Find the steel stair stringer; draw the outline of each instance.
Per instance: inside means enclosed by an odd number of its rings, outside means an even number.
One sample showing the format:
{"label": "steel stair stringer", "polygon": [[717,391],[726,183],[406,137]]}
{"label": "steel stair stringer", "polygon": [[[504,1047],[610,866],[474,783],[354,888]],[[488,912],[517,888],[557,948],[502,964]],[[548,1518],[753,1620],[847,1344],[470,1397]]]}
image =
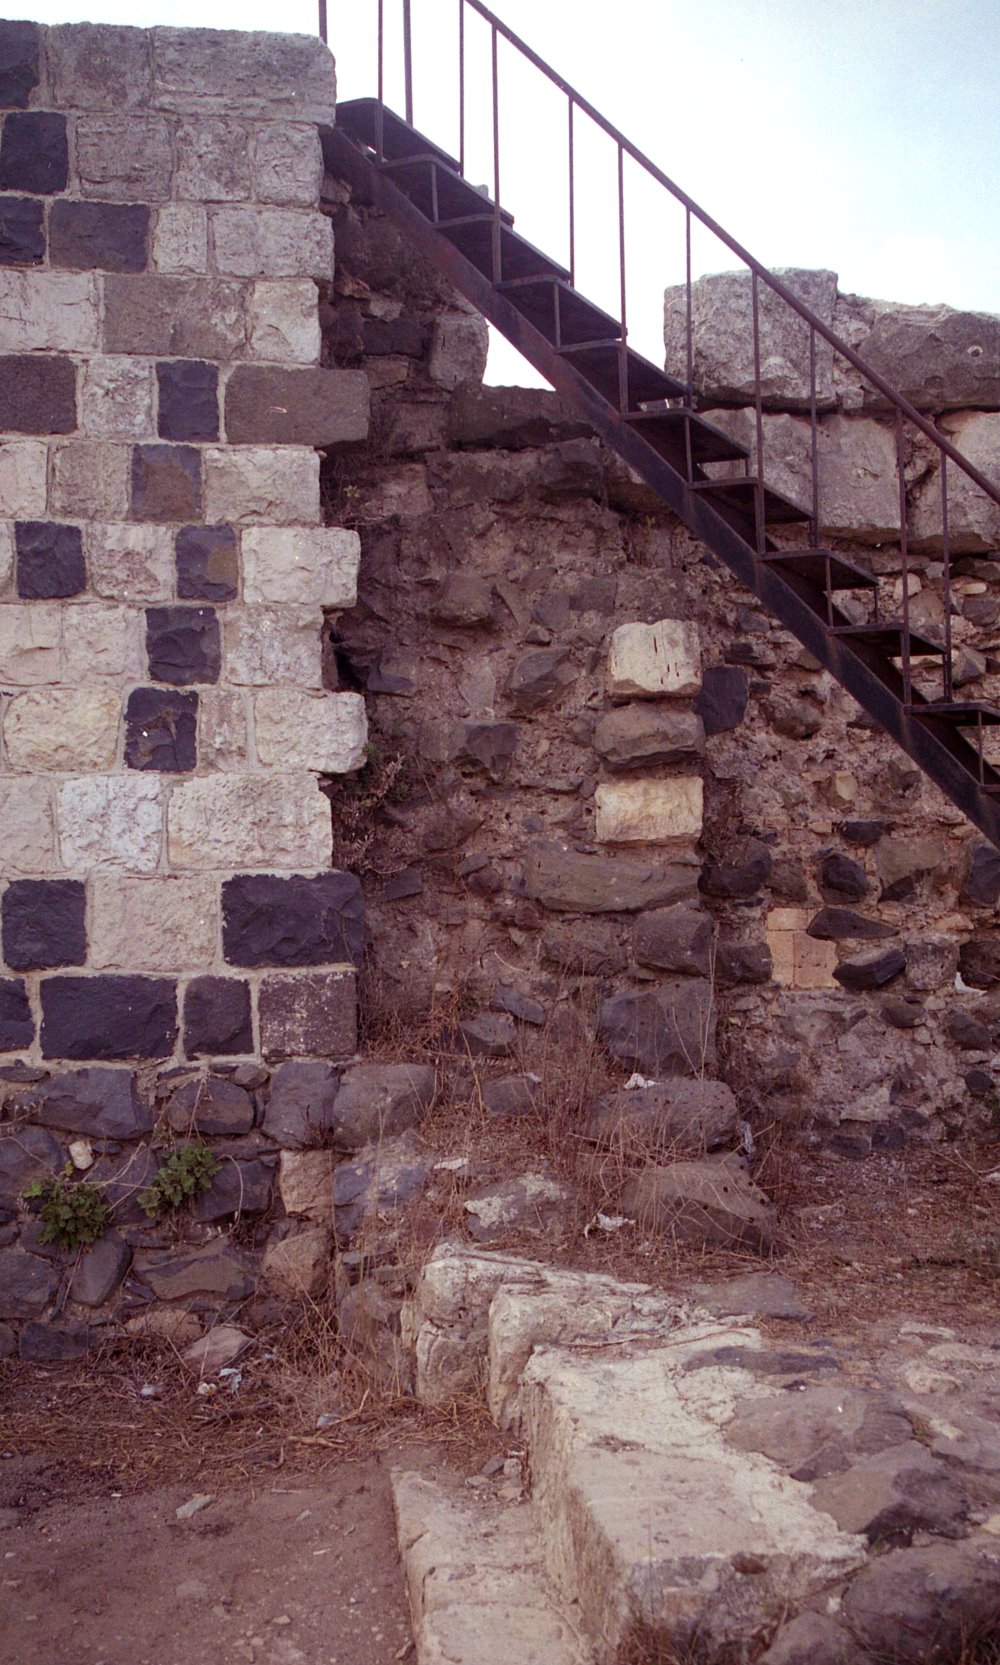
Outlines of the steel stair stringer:
{"label": "steel stair stringer", "polygon": [[559,351],[445,236],[346,134],[336,129],[323,129],[323,147],[327,169],[346,180],[362,200],[383,211],[423,255],[550,382],[572,412],[585,421],[659,495],[664,502],[796,638],[986,837],[1000,849],[1000,772],[980,763],[977,751],[948,720],[933,718],[930,707],[915,690],[905,704],[903,678],[890,658],[866,645],[838,635],[824,614],[826,595],[799,577],[761,559],[733,519],[728,519],[624,419],[618,408],[600,395]]}

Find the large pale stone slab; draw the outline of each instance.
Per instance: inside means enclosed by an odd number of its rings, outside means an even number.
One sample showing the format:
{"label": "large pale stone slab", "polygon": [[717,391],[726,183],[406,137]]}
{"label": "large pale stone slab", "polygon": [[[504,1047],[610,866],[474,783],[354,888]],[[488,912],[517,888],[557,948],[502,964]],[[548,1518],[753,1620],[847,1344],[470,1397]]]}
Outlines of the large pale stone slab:
{"label": "large pale stone slab", "polygon": [[257,686],[297,684],[305,688],[318,689],[322,684],[322,615],[318,608],[289,606],[277,607],[257,606],[243,609],[228,609],[224,621],[224,679],[239,686]]}
{"label": "large pale stone slab", "polygon": [[436,320],[428,360],[428,373],[436,383],[452,390],[464,381],[481,382],[485,370],[488,351],[488,330],[484,319],[470,311],[443,312]]}
{"label": "large pale stone slab", "polygon": [[102,341],[104,352],[224,360],[241,356],[246,345],[245,286],[229,280],[197,276],[166,275],[157,271],[123,276],[109,273],[103,280],[104,306]]}
{"label": "large pale stone slab", "polygon": [[0,684],[22,686],[58,682],[61,670],[61,630],[60,609],[56,604],[40,603],[22,604],[13,603],[0,606]]}
{"label": "large pale stone slab", "polygon": [[331,1222],[333,1218],[333,1195],[332,1180],[335,1154],[330,1149],[300,1150],[283,1149],[280,1154],[278,1183],[281,1200],[286,1212],[291,1215],[300,1215],[319,1222]]}
{"label": "large pale stone slab", "polygon": [[43,519],[46,512],[47,473],[47,447],[44,442],[32,440],[6,440],[0,443],[0,514],[12,520]]}
{"label": "large pale stone slab", "polygon": [[193,876],[132,878],[109,873],[96,874],[91,886],[90,961],[96,968],[153,971],[201,971],[211,966],[217,954],[219,929],[217,884],[213,879]]}
{"label": "large pale stone slab", "polygon": [[296,689],[277,688],[258,693],[254,700],[254,724],[257,752],[260,762],[269,767],[303,768],[326,773],[346,773],[361,768],[366,758],[367,728],[364,699],[360,694],[330,692],[313,694]]}
{"label": "large pale stone slab", "polygon": [[136,873],[152,872],[158,867],[162,845],[163,783],[149,776],[96,775],[62,782],[57,789],[57,826],[63,865],[70,869],[113,868]]}
{"label": "large pale stone slab", "polygon": [[360,542],[357,532],[338,528],[248,528],[242,536],[244,599],[249,603],[282,603],[315,604],[327,608],[349,608],[356,605]]}
{"label": "large pale stone slab", "polygon": [[205,519],[210,523],[233,522],[242,524],[317,525],[321,520],[319,493],[319,457],[315,451],[302,447],[242,446],[238,448],[208,447],[204,452]]}
{"label": "large pale stone slab", "polygon": [[173,163],[169,125],[162,115],[134,113],[127,116],[105,114],[78,116],[76,124],[77,163],[82,189],[87,197],[128,202],[160,202],[169,198]]}
{"label": "large pale stone slab", "polygon": [[601,783],[596,789],[596,834],[599,842],[612,844],[631,843],[668,843],[697,840],[701,833],[703,812],[703,783],[700,777],[678,777],[661,780],[643,780]]}
{"label": "large pale stone slab", "polygon": [[[945,306],[909,306],[875,301],[871,304],[873,315],[870,331],[858,342],[858,351],[887,381],[920,409],[936,411],[963,408],[1000,410],[1000,317],[992,314],[959,311]],[[865,388],[871,403],[879,403],[879,396],[873,388]]]}
{"label": "large pale stone slab", "polygon": [[[837,414],[821,417],[817,432],[818,501],[820,532],[825,538],[841,537],[879,543],[898,535],[900,515],[894,430],[870,418]],[[807,419],[789,414],[765,413],[763,417],[763,454],[767,485],[808,509],[812,503],[812,448],[811,425]],[[753,409],[711,411],[708,417],[756,455],[756,423]],[[740,473],[739,465],[713,465],[709,471],[720,478]]]}
{"label": "large pale stone slab", "polygon": [[114,766],[121,704],[118,691],[91,687],[30,689],[6,701],[3,717],[4,758],[7,768],[37,772],[110,769]]}
{"label": "large pale stone slab", "polygon": [[[990,551],[1000,548],[1000,507],[955,465],[947,463],[947,490],[949,542],[952,553]],[[1000,412],[966,411],[942,417],[938,424],[944,434],[993,485],[1000,490]],[[938,551],[942,544],[941,517],[941,479],[939,468],[919,489],[913,514],[911,530],[915,544],[925,550]]]}
{"label": "large pale stone slab", "polygon": [[297,869],[319,868],[329,864],[331,849],[330,809],[312,774],[302,773],[235,777],[221,774],[190,780],[173,788],[167,814],[168,855],[171,865],[184,870],[231,870],[243,867]]}
{"label": "large pale stone slab", "polygon": [[176,170],[174,184],[174,197],[199,202],[245,201],[251,195],[248,135],[245,125],[232,119],[207,116],[180,122],[175,134]]}
{"label": "large pale stone slab", "polygon": [[245,767],[248,754],[246,697],[239,689],[203,688],[199,692],[198,733],[198,760],[203,767],[226,771],[241,770]]}
{"label": "large pale stone slab", "polygon": [[123,519],[128,509],[128,487],[130,452],[126,446],[93,440],[54,441],[51,448],[49,494],[49,513],[56,519],[115,521]]}
{"label": "large pale stone slab", "polygon": [[258,128],[253,145],[254,196],[257,201],[288,206],[314,207],[319,200],[324,168],[319,134],[314,126],[284,123]]}
{"label": "large pale stone slab", "polygon": [[150,39],[146,30],[101,24],[75,23],[48,28],[45,39],[45,56],[54,108],[116,110],[126,107],[148,105],[151,93],[151,68]]}
{"label": "large pale stone slab", "polygon": [[96,438],[135,440],[156,438],[156,428],[154,400],[155,372],[152,363],[128,356],[100,356],[90,360],[84,367],[80,396],[80,429],[83,434]]}
{"label": "large pale stone slab", "polygon": [[10,594],[13,582],[15,556],[14,529],[12,522],[0,521],[0,598],[7,598]]}
{"label": "large pale stone slab", "polygon": [[608,688],[613,697],[660,697],[664,695],[693,695],[700,688],[701,668],[700,646],[697,625],[688,621],[663,619],[653,624],[627,623],[615,630],[611,639],[608,668]]}
{"label": "large pale stone slab", "polygon": [[208,222],[205,208],[189,203],[165,204],[158,212],[152,238],[152,265],[157,272],[183,274],[204,274],[208,267]]}
{"label": "large pale stone slab", "polygon": [[63,638],[65,677],[67,681],[84,685],[93,677],[120,677],[124,675],[136,680],[141,674],[140,635],[145,622],[138,610],[108,602],[85,602],[67,608],[63,616]]}
{"label": "large pale stone slab", "polygon": [[152,31],[153,63],[153,103],[156,108],[182,112],[239,110],[243,116],[277,121],[287,119],[332,125],[335,117],[335,80],[333,59],[327,47],[315,36],[183,28],[157,28]]}
{"label": "large pale stone slab", "polygon": [[[725,403],[752,403],[754,398],[754,359],[752,281],[748,270],[705,275],[692,284],[693,382],[703,400]],[[763,281],[758,288],[761,388],[766,408],[808,409],[810,405],[810,366],[809,325]],[[830,327],[837,293],[837,278],[834,272],[783,268],[773,274]],[[682,379],[687,379],[687,293],[682,284],[665,292],[664,334],[667,370]],[[819,409],[834,405],[833,349],[818,335],[816,339],[816,396]]]}
{"label": "large pale stone slab", "polygon": [[15,876],[50,873],[58,868],[51,782],[41,778],[0,776],[0,845],[5,876]]}
{"label": "large pale stone slab", "polygon": [[0,266],[0,334],[7,352],[37,349],[89,353],[97,347],[99,318],[95,280],[90,273],[33,270],[22,271]]}
{"label": "large pale stone slab", "polygon": [[253,359],[285,363],[314,364],[319,362],[321,343],[316,283],[310,280],[287,280],[254,283],[248,305],[249,346]]}
{"label": "large pale stone slab", "polygon": [[94,524],[86,530],[87,564],[91,587],[97,595],[120,601],[140,602],[168,600],[173,594],[174,572],[173,531],[166,526],[114,524]]}
{"label": "large pale stone slab", "polygon": [[333,223],[321,213],[291,208],[254,206],[215,209],[211,216],[216,268],[223,275],[240,278],[314,278],[321,281],[331,281],[333,273]]}

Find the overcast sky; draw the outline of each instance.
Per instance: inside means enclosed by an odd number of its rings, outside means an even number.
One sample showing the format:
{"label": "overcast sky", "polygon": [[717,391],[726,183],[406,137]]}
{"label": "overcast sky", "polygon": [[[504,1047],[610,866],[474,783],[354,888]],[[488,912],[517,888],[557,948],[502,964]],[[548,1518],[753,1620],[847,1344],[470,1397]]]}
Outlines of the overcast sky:
{"label": "overcast sky", "polygon": [[[760,259],[772,267],[827,267],[839,273],[841,290],[911,302],[937,302],[1000,313],[1000,4],[993,0],[612,0],[493,0],[498,14]],[[501,52],[502,197],[523,232],[554,255],[565,251],[565,106],[521,74],[510,52]],[[315,0],[110,0],[35,0],[21,12],[12,0],[8,10],[47,22],[96,21],[315,31]],[[641,349],[656,357],[662,287],[683,274],[683,223],[629,171],[626,192],[630,310]],[[618,283],[614,151],[591,144],[584,123],[579,129],[577,207],[581,289],[610,303]],[[448,146],[457,136],[453,67],[457,0],[412,0],[416,46],[415,122]],[[374,92],[374,0],[328,0],[341,99]],[[469,65],[480,93],[469,93],[473,174],[491,181],[487,36],[469,22]],[[733,267],[732,256],[705,241],[696,246],[696,266],[704,271]],[[511,360],[491,360],[491,379],[507,379]],[[384,0],[390,24],[401,15],[401,0]]]}

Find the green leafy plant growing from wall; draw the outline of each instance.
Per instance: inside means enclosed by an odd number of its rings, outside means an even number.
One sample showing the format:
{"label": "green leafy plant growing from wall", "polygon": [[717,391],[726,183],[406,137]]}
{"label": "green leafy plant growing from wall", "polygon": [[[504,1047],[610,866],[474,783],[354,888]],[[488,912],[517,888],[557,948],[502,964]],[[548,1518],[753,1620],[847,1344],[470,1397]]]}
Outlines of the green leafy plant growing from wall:
{"label": "green leafy plant growing from wall", "polygon": [[60,1174],[49,1178],[40,1178],[28,1184],[21,1195],[26,1203],[41,1203],[37,1211],[41,1224],[40,1241],[63,1249],[74,1250],[89,1247],[101,1236],[111,1218],[111,1209],[100,1188],[95,1184],[75,1178],[72,1165],[68,1163]]}
{"label": "green leafy plant growing from wall", "polygon": [[138,1203],[150,1219],[161,1219],[183,1208],[208,1189],[220,1165],[208,1147],[200,1143],[178,1147],[167,1157],[149,1186],[138,1194]]}

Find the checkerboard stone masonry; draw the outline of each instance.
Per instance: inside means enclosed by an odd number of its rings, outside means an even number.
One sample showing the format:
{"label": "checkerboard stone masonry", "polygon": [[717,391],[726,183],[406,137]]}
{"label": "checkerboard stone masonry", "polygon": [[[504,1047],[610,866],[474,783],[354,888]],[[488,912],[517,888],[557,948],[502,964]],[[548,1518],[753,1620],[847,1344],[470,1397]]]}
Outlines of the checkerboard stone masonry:
{"label": "checkerboard stone masonry", "polygon": [[[319,780],[363,764],[367,730],[362,696],[324,689],[320,640],[326,615],[354,605],[360,543],[356,533],[322,525],[318,451],[366,441],[370,387],[364,372],[320,366],[319,286],[333,278],[333,226],[319,208],[323,169],[319,127],[334,119],[333,59],[311,38],[79,25],[50,28],[0,22],[0,1072],[14,1062],[124,1065],[140,1060],[342,1057],[355,1051],[355,970],[365,939],[359,882],[330,868],[330,809]],[[108,1068],[58,1076],[75,1104],[91,1075],[108,1103]]]}

